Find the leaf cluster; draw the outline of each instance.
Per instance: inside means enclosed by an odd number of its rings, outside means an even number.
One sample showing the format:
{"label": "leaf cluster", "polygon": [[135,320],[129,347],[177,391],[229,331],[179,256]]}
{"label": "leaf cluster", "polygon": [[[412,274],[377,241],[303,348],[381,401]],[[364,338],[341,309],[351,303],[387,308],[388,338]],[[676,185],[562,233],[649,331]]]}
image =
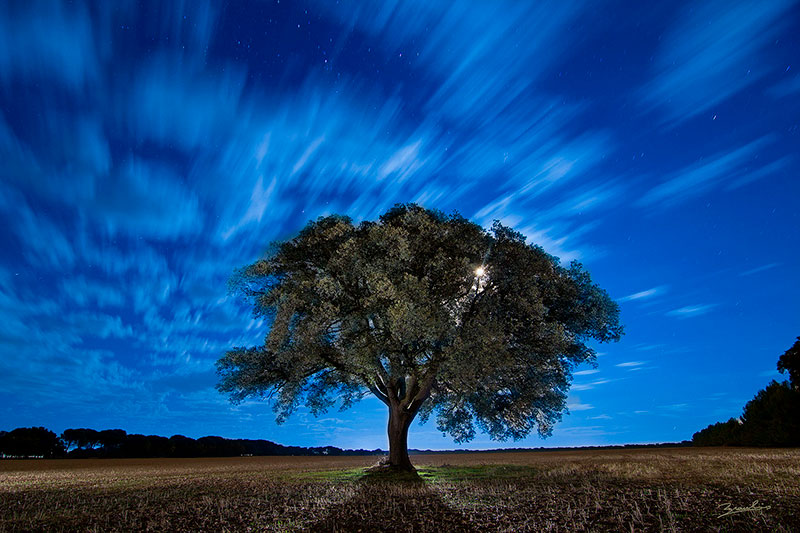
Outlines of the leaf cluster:
{"label": "leaf cluster", "polygon": [[780,356],[777,366],[778,371],[782,373],[788,372],[791,384],[796,390],[800,390],[800,337],[798,337],[794,344],[786,352]]}

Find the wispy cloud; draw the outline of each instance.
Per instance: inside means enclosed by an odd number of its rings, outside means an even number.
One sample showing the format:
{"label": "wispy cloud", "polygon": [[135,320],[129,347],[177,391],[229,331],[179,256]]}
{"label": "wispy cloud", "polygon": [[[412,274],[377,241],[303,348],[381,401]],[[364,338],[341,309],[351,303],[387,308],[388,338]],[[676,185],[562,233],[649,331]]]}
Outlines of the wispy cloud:
{"label": "wispy cloud", "polygon": [[[588,439],[593,439],[601,437],[605,437],[616,434],[616,432],[609,431],[602,426],[557,426],[553,434],[553,438],[566,437],[570,438],[570,442],[586,444]],[[602,440],[597,443],[599,444],[606,441]]]}
{"label": "wispy cloud", "polygon": [[230,133],[248,125],[253,113],[241,107],[246,104],[244,92],[247,70],[241,66],[233,64],[224,64],[217,68],[203,70],[177,53],[162,52],[155,55],[136,70],[133,83],[124,94],[130,102],[120,102],[124,107],[118,111],[125,116],[125,125],[138,138],[164,144],[171,144],[185,150],[215,144],[226,146],[230,140],[225,137]]}
{"label": "wispy cloud", "polygon": [[772,269],[781,265],[781,263],[768,263],[742,272],[738,275],[743,276],[747,276],[763,272]]}
{"label": "wispy cloud", "polygon": [[575,384],[571,386],[572,390],[579,391],[586,390],[590,390],[594,388],[598,385],[609,383],[612,380],[597,380],[592,382],[583,384]]}
{"label": "wispy cloud", "polygon": [[61,285],[63,294],[77,305],[81,307],[95,305],[100,308],[111,307],[122,307],[125,300],[125,296],[120,288],[116,285],[109,282],[100,281],[96,279],[89,279],[84,276],[80,275],[63,280]]}
{"label": "wispy cloud", "polygon": [[[99,60],[88,11],[83,5],[66,5],[59,2],[50,2],[44,5],[33,1],[4,6],[14,17],[0,16],[0,78],[6,83],[14,76],[29,80],[42,81],[56,79],[72,90],[82,89],[85,83],[95,80],[99,74]],[[47,38],[41,38],[46,31]]]}
{"label": "wispy cloud", "polygon": [[651,298],[666,292],[667,288],[666,286],[658,286],[649,289],[637,292],[621,298],[616,299],[619,302],[624,302],[636,300],[650,299]]}
{"label": "wispy cloud", "polygon": [[599,370],[595,369],[586,369],[588,370],[583,370],[572,373],[576,376],[590,375],[594,374],[599,373]]}
{"label": "wispy cloud", "polygon": [[588,420],[608,420],[612,419],[612,417],[606,414],[602,414],[600,415],[591,417],[587,417]]}
{"label": "wispy cloud", "polygon": [[727,149],[687,167],[671,173],[667,180],[649,190],[636,204],[642,207],[671,207],[706,193],[721,185],[745,180],[750,181],[767,176],[771,173],[762,171],[766,168],[773,174],[781,170],[790,163],[791,159],[781,158],[781,165],[770,167],[770,160],[765,162],[760,152],[777,139],[772,135],[766,135],[734,149]]}
{"label": "wispy cloud", "polygon": [[581,134],[575,138],[565,134],[563,128],[574,114],[563,110],[555,110],[547,124],[537,125],[513,146],[523,154],[494,169],[508,177],[501,193],[475,212],[475,218],[484,225],[489,225],[495,220],[512,221],[531,243],[539,244],[548,252],[567,262],[586,258],[588,248],[583,242],[584,234],[594,229],[596,225],[581,218],[585,212],[592,211],[598,214],[618,204],[623,197],[626,188],[620,183],[602,180],[598,183],[590,177],[603,163],[607,153],[615,148],[615,141],[604,133]]}
{"label": "wispy cloud", "polygon": [[527,242],[541,246],[547,252],[557,257],[564,263],[568,263],[574,260],[581,260],[584,254],[579,249],[571,247],[568,243],[571,237],[567,234],[562,235],[558,234],[554,228],[539,229],[534,226],[527,226],[519,229],[527,237]]}
{"label": "wispy cloud", "polygon": [[101,180],[96,186],[95,196],[92,201],[83,204],[94,217],[97,224],[105,226],[110,235],[115,235],[121,232],[126,235],[137,234],[159,239],[171,239],[200,231],[203,224],[202,213],[197,196],[181,183],[181,179],[172,169],[154,162],[132,158],[120,166],[114,179]]}
{"label": "wispy cloud", "polygon": [[624,368],[638,367],[643,365],[647,362],[641,361],[628,361],[630,362],[625,362],[614,365],[617,367]]}
{"label": "wispy cloud", "polygon": [[[391,0],[377,4],[345,0],[336,6],[328,2],[317,1],[318,8],[329,12],[345,26],[380,39],[387,52],[393,56],[410,55],[415,49],[414,60],[422,63],[437,80],[436,89],[428,98],[429,111],[453,119],[464,120],[475,126],[490,126],[504,111],[527,97],[530,89],[545,70],[565,52],[569,41],[561,38],[565,29],[581,12],[581,3],[550,3],[538,4],[503,2],[464,4],[454,3],[410,2]],[[519,118],[514,132],[532,123],[528,109]],[[535,25],[518,24],[523,20],[537,20]]]}
{"label": "wispy cloud", "polygon": [[768,90],[768,94],[776,99],[792,97],[800,93],[800,75],[795,75],[787,79],[776,84]]}
{"label": "wispy cloud", "polygon": [[764,48],[773,42],[776,36],[788,22],[787,14],[794,5],[793,0],[778,0],[763,2],[755,0],[733,3],[722,0],[714,0],[687,6],[674,26],[664,39],[656,59],[653,79],[642,88],[640,93],[643,101],[648,107],[657,106],[670,122],[681,122],[706,111],[761,79],[768,71],[769,57],[764,55]]}
{"label": "wispy cloud", "polygon": [[634,346],[637,351],[650,351],[657,350],[665,348],[665,344],[646,344],[642,343]]}
{"label": "wispy cloud", "polygon": [[703,315],[709,312],[718,305],[716,304],[707,304],[701,305],[700,304],[696,305],[685,306],[668,312],[665,315],[680,318],[689,318]]}
{"label": "wispy cloud", "polygon": [[578,402],[573,403],[568,403],[567,408],[571,411],[581,411],[594,409],[594,405],[582,403]]}
{"label": "wispy cloud", "polygon": [[13,221],[9,222],[9,229],[17,234],[20,242],[24,243],[22,254],[28,262],[30,267],[50,269],[68,270],[78,261],[74,245],[67,236],[63,227],[55,223],[51,218],[40,216],[37,211],[18,190],[5,187],[0,183],[0,206],[5,213],[14,213]]}

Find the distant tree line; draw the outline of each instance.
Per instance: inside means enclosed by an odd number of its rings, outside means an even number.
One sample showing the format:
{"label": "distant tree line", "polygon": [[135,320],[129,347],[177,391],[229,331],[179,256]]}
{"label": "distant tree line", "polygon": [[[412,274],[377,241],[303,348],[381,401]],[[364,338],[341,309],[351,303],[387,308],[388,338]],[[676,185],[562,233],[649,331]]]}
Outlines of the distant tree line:
{"label": "distant tree line", "polygon": [[766,388],[759,391],[754,398],[745,405],[742,416],[714,424],[694,434],[692,444],[698,446],[746,446],[769,447],[789,447],[800,446],[800,336],[794,345],[781,356],[778,362],[778,369],[781,373],[788,372],[790,380],[781,382],[773,380]]}
{"label": "distant tree line", "polygon": [[51,458],[65,456],[66,448],[61,439],[53,432],[43,427],[31,427],[29,428],[17,428],[10,432],[0,431],[0,457],[32,457]]}
{"label": "distant tree line", "polygon": [[679,442],[669,442],[636,444],[606,445],[570,446],[525,448],[502,448],[482,450],[465,449],[445,450],[424,450],[414,449],[408,450],[414,454],[424,455],[447,454],[465,454],[474,453],[479,450],[482,453],[508,453],[531,452],[551,452],[555,450],[560,451],[585,450],[619,450],[661,448],[666,448],[689,447],[693,446],[692,441],[684,440]]}
{"label": "distant tree line", "polygon": [[195,439],[180,435],[168,437],[152,435],[130,434],[120,428],[100,431],[84,428],[66,430],[59,436],[44,427],[16,428],[11,432],[0,431],[0,457],[9,458],[35,457],[42,458],[89,458],[93,457],[122,458],[182,457],[226,457],[248,455],[258,456],[267,455],[359,455],[382,454],[382,450],[344,450],[334,446],[316,447],[285,446],[267,440],[227,439],[216,436],[208,436]]}
{"label": "distant tree line", "polygon": [[[215,436],[210,436],[194,439],[180,435],[175,435],[169,438],[152,435],[129,434],[120,429],[98,431],[91,429],[67,429],[59,436],[44,427],[16,428],[11,432],[0,431],[0,458],[142,458],[165,457],[224,457],[248,455],[258,456],[295,455],[299,456],[322,455],[332,456],[351,455],[384,455],[384,450],[344,449],[332,446],[314,447],[285,446],[266,440],[228,439]],[[636,444],[563,448],[558,449],[615,449],[677,447],[693,445],[689,440],[678,443]],[[470,453],[475,450],[413,450],[409,451],[416,454],[459,453]],[[553,449],[541,447],[485,450],[489,452],[500,452],[545,451]]]}

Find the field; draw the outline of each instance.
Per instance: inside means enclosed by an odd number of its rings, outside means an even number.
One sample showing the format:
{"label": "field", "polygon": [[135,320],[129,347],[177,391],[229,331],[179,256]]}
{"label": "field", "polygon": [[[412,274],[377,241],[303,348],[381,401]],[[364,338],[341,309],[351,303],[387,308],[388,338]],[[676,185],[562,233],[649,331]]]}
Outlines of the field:
{"label": "field", "polygon": [[768,531],[800,531],[800,450],[681,448],[675,449],[607,450],[449,454],[412,456],[419,473],[398,478],[364,473],[364,468],[376,462],[376,457],[262,457],[183,459],[65,460],[0,460],[0,531],[399,531]]}

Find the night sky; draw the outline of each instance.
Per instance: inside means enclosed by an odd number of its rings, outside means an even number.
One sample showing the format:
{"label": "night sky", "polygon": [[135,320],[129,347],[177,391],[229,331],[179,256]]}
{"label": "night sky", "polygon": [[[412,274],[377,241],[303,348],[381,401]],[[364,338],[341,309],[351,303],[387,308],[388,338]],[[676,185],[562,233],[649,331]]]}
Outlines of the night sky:
{"label": "night sky", "polygon": [[[265,327],[225,285],[233,270],[262,257],[271,241],[292,237],[309,219],[340,212],[358,221],[374,219],[398,201],[459,213],[487,227],[498,218],[567,263],[577,258],[620,305],[626,334],[620,343],[599,346],[598,368],[578,368],[565,416],[551,438],[498,443],[481,434],[466,447],[555,446],[680,441],[708,424],[739,415],[745,402],[775,377],[776,360],[800,334],[800,127],[800,4],[788,1],[634,2],[251,2],[38,2],[23,0],[0,7],[0,431],[22,426],[120,428],[132,433],[269,439],[283,444],[386,448],[386,408],[375,398],[316,419],[303,409],[279,427],[269,404],[252,401],[234,407],[216,389],[215,361],[230,347],[263,342]],[[411,448],[455,448],[432,424],[412,425],[409,441]]]}

